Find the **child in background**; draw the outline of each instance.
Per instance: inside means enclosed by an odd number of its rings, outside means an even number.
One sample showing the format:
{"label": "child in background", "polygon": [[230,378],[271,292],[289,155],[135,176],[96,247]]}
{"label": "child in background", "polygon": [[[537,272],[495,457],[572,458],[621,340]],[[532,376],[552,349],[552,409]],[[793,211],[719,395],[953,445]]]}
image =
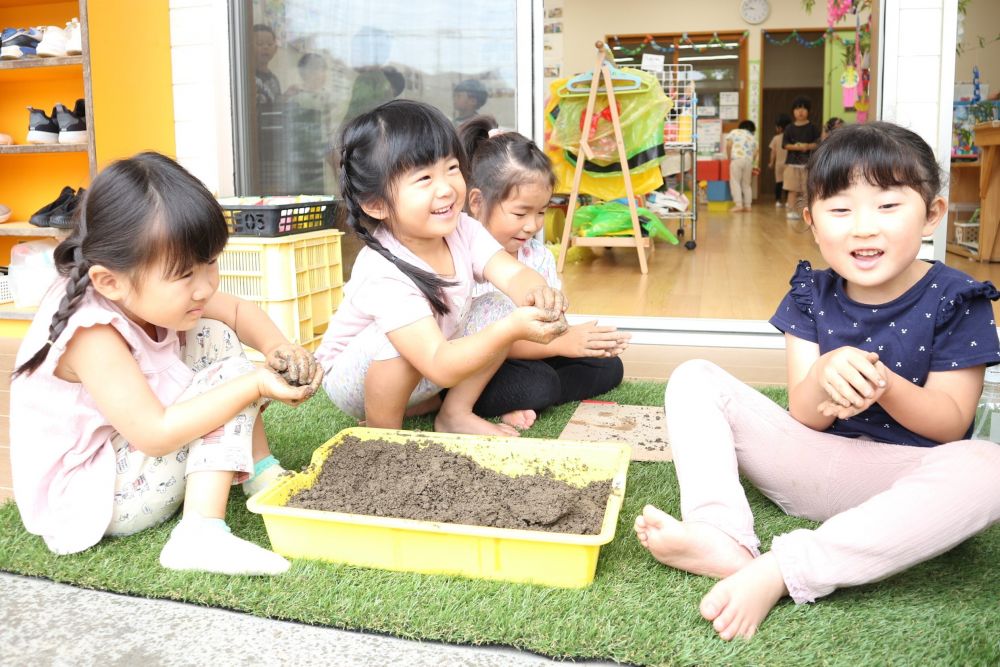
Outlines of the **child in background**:
{"label": "child in background", "polygon": [[830,117],[824,125],[821,135],[821,141],[826,139],[830,133],[844,125],[844,121],[838,117]]}
{"label": "child in background", "polygon": [[[279,574],[289,567],[279,555],[231,535],[224,519],[230,486],[241,481],[248,495],[262,488],[282,471],[270,452],[259,415],[263,399],[276,399],[294,406],[313,395],[323,374],[308,351],[290,344],[257,305],[220,292],[217,259],[227,243],[228,229],[218,203],[201,183],[172,160],[152,152],[111,164],[97,176],[77,214],[72,234],[57,247],[54,260],[63,277],[45,296],[18,352],[11,388],[11,458],[15,499],[27,530],[43,537],[49,549],[59,555],[83,551],[107,536],[130,535],[166,521],[184,502],[183,516],[159,555],[164,568],[235,574]],[[255,367],[243,355],[242,341],[266,354],[267,366]]]}
{"label": "child in background", "polygon": [[[707,361],[685,362],[672,373],[666,392],[666,416],[681,494],[681,522],[649,505],[634,522],[639,540],[662,563],[694,573],[723,579],[701,600],[700,611],[724,640],[752,635],[774,605],[787,594],[797,603],[811,602],[842,587],[879,581],[948,550],[1000,520],[1000,445],[970,439],[985,367],[1000,362],[1000,351],[991,303],[1000,291],[944,264],[917,259],[922,237],[930,235],[946,214],[937,163],[931,149],[916,133],[882,122],[838,128],[818,149],[810,166],[806,220],[830,269],[816,269],[801,261],[771,323],[785,333],[789,412]],[[770,552],[761,555],[750,509],[740,481],[741,474],[788,514],[824,523],[816,529],[800,529],[773,538]]]}
{"label": "child in background", "polygon": [[811,102],[807,97],[799,96],[792,103],[793,122],[786,127],[783,135],[782,146],[787,152],[785,169],[782,181],[784,190],[787,191],[786,218],[790,220],[801,220],[801,209],[804,203],[803,197],[806,189],[807,173],[807,164],[820,139],[820,131],[809,120]]}
{"label": "child in background", "polygon": [[[399,428],[405,414],[418,414],[440,408],[434,422],[437,431],[479,434],[517,435],[516,429],[506,424],[493,424],[471,413],[472,404],[503,362],[512,343],[522,339],[545,344],[566,331],[564,295],[548,286],[541,275],[512,258],[480,224],[462,212],[466,196],[465,155],[453,126],[441,112],[427,104],[396,99],[354,119],[344,128],[341,149],[341,188],[351,226],[366,244],[358,255],[343,297],[316,354],[328,374],[324,387],[337,407],[374,427]],[[467,313],[474,284],[487,280],[522,307],[474,335],[461,337],[463,316]],[[438,396],[443,387],[453,387],[442,403]]]}
{"label": "child in background", "polygon": [[[470,161],[468,212],[481,222],[510,256],[541,274],[553,289],[561,288],[553,254],[533,236],[544,224],[545,211],[551,198],[555,179],[548,157],[532,142],[516,132],[501,132],[492,116],[478,116],[464,123],[458,131]],[[474,413],[484,417],[501,416],[504,422],[519,428],[529,428],[540,411],[553,405],[590,398],[619,386],[623,376],[623,365],[619,356],[627,346],[630,336],[612,327],[600,327],[596,321],[570,326],[566,334],[547,344],[519,341],[512,346],[506,359],[475,402]],[[509,315],[517,306],[488,282],[476,286],[465,333],[469,335]]]}
{"label": "child in background", "polygon": [[784,130],[791,122],[791,117],[783,113],[778,115],[775,126],[775,134],[769,145],[769,160],[768,167],[774,169],[775,177],[775,207],[780,208],[784,205],[783,200],[783,175],[786,162],[787,151],[782,147]]}
{"label": "child in background", "polygon": [[735,206],[730,210],[734,212],[750,212],[753,197],[752,186],[752,179],[753,171],[758,155],[758,145],[755,137],[756,127],[751,120],[743,120],[737,128],[729,133],[726,140],[725,151],[727,157],[730,161],[730,186]]}
{"label": "child in background", "polygon": [[480,80],[468,79],[460,82],[453,90],[454,122],[456,126],[476,115],[485,104],[488,98],[487,90]]}

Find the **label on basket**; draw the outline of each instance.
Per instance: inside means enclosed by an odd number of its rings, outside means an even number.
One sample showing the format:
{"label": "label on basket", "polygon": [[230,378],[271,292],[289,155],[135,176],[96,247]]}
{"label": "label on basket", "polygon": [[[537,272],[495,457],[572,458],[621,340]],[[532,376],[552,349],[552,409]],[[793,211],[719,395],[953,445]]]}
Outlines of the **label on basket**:
{"label": "label on basket", "polygon": [[263,212],[257,212],[248,210],[234,212],[233,221],[233,231],[237,234],[255,235],[266,231],[268,226]]}

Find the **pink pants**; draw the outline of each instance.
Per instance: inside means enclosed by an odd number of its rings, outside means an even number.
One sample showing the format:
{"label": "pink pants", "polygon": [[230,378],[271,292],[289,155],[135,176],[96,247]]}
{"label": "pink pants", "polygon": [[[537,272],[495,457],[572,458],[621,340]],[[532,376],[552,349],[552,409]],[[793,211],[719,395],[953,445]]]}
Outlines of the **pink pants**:
{"label": "pink pants", "polygon": [[815,431],[801,424],[777,404],[708,361],[695,360],[683,363],[672,373],[665,394],[665,412],[681,494],[682,520],[705,522],[721,529],[757,556],[760,542],[754,531],[753,516],[738,476],[742,474],[787,514],[824,523],[816,529],[801,529],[773,538],[772,547],[791,597],[798,603],[810,602],[839,588],[878,581],[938,555],[1000,520],[1000,445],[984,441],[961,441],[928,448],[887,444]]}

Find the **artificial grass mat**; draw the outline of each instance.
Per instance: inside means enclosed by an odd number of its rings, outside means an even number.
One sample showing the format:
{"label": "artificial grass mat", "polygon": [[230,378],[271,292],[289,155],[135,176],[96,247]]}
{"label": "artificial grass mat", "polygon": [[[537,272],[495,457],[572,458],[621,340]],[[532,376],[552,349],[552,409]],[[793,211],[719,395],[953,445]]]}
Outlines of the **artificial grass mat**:
{"label": "artificial grass mat", "polygon": [[[0,570],[52,579],[84,587],[232,609],[266,617],[455,643],[508,645],[554,657],[606,659],[635,664],[677,665],[732,664],[943,664],[1000,665],[1000,593],[1000,527],[996,527],[937,558],[880,583],[838,591],[815,604],[797,606],[786,599],[773,610],[752,641],[722,642],[698,613],[698,603],[714,581],[667,568],[654,561],[635,539],[631,524],[646,502],[678,514],[679,496],[672,463],[632,463],[615,540],[602,548],[594,585],[586,589],[572,590],[375,570],[299,560],[287,574],[273,579],[170,572],[158,566],[158,554],[176,520],[127,538],[109,539],[79,555],[53,556],[39,538],[25,532],[13,502],[0,506]],[[356,423],[319,395],[295,411],[275,403],[264,413],[272,448],[287,468],[306,466],[314,449],[340,430]],[[787,516],[752,488],[747,488],[765,550],[773,535],[816,524]],[[247,511],[239,488],[232,493],[227,519],[236,534],[268,545],[262,519]],[[628,382],[601,398],[636,405],[662,405],[663,384]],[[572,404],[546,411],[526,437],[557,437],[576,406]],[[430,429],[430,419],[408,420],[406,428]],[[785,392],[771,389],[767,394],[783,404]]]}

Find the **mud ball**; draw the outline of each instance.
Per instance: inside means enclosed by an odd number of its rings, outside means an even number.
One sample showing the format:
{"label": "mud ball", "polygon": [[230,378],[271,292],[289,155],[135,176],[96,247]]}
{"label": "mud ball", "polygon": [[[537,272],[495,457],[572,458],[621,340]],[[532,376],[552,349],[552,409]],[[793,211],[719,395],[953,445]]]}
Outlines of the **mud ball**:
{"label": "mud ball", "polygon": [[288,385],[295,387],[303,386],[309,383],[308,382],[304,382],[299,379],[294,381],[288,369],[279,372],[279,374],[284,380]]}

